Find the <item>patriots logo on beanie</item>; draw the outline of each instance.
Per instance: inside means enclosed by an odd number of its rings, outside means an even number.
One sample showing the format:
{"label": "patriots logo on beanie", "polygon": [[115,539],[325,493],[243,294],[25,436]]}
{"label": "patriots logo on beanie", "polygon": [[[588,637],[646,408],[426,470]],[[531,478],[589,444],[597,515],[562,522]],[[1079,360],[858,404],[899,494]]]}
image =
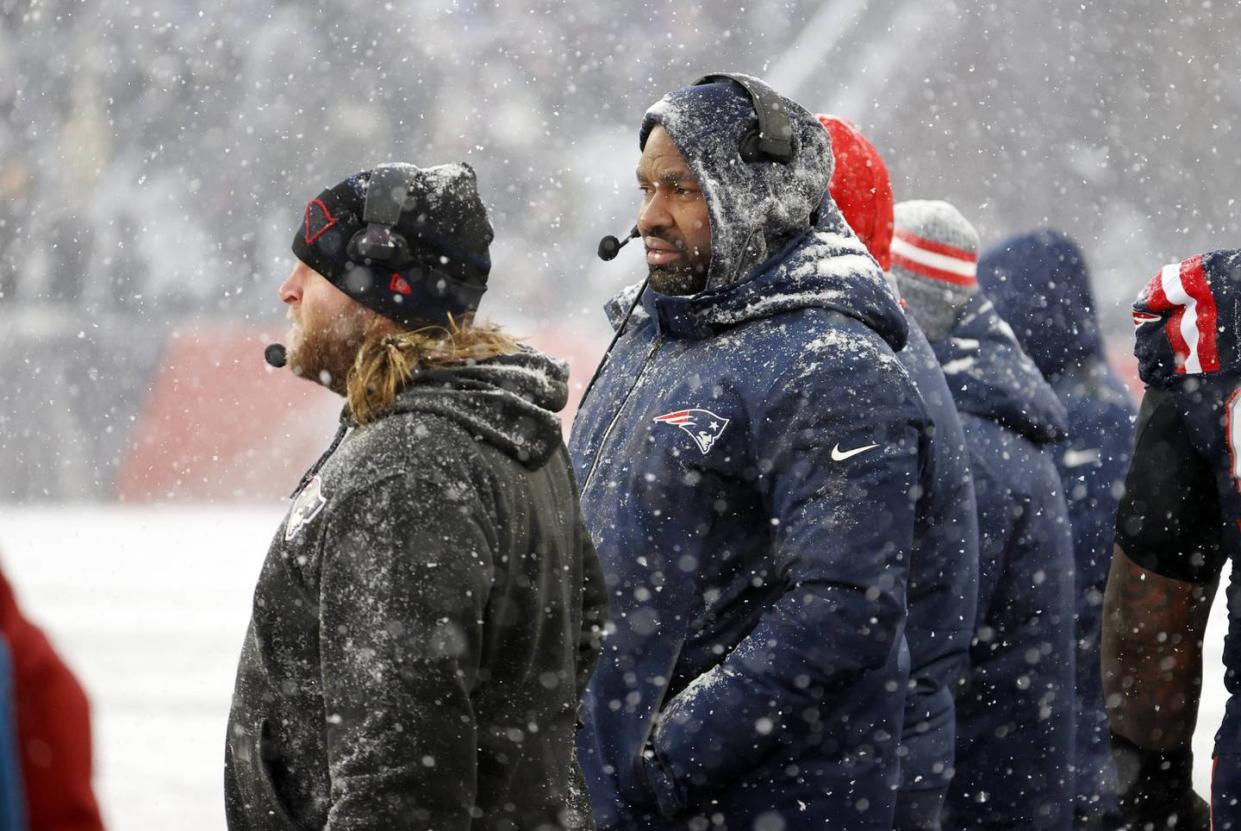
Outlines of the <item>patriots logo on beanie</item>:
{"label": "patriots logo on beanie", "polygon": [[378,181],[381,168],[360,172],[327,189],[306,204],[301,224],[293,239],[292,250],[298,258],[360,304],[409,328],[444,324],[476,310],[486,289],[491,263],[488,249],[494,235],[477,189],[474,171],[465,163],[422,168],[407,164],[383,166],[389,182],[394,168],[405,193],[381,191],[376,196],[393,201],[400,209],[394,224],[379,229],[398,244],[399,260],[373,259],[375,252],[362,245],[350,245],[377,226],[364,220],[372,181]]}
{"label": "patriots logo on beanie", "polygon": [[332,216],[325,203],[317,198],[310,201],[306,206],[302,237],[307,245],[312,245],[325,233],[336,225],[336,219]]}

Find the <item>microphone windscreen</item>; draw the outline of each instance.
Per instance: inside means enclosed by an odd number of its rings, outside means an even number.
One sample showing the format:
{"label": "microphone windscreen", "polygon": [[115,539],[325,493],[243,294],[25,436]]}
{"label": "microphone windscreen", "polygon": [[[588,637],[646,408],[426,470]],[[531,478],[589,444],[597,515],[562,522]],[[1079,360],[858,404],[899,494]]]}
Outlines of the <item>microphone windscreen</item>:
{"label": "microphone windscreen", "polygon": [[269,345],[265,348],[264,355],[265,360],[271,367],[280,368],[286,365],[287,359],[286,349],[282,344],[274,343]]}
{"label": "microphone windscreen", "polygon": [[598,245],[597,254],[599,258],[605,261],[610,261],[616,257],[621,247],[620,241],[614,236],[609,235],[602,238]]}

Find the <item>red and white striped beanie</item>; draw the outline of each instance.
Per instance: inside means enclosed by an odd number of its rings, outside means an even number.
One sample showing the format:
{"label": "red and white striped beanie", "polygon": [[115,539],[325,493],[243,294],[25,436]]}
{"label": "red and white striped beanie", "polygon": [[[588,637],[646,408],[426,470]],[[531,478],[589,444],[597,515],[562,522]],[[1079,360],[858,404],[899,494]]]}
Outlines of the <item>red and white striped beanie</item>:
{"label": "red and white striped beanie", "polygon": [[945,201],[912,200],[898,203],[894,211],[894,234],[891,247],[891,271],[909,308],[930,339],[934,340],[948,335],[958,311],[978,289],[976,274],[980,240],[976,229],[955,207]]}

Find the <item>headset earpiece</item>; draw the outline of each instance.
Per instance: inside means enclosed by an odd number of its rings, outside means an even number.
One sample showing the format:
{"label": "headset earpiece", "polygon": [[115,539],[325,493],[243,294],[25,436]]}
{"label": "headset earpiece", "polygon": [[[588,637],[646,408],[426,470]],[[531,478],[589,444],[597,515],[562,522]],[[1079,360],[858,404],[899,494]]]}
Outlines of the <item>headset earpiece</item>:
{"label": "headset earpiece", "polygon": [[750,100],[758,119],[758,129],[749,131],[741,139],[738,150],[741,157],[747,163],[770,161],[787,164],[793,159],[792,124],[789,115],[773,90],[761,82],[748,76],[725,73],[707,74],[694,82],[691,86],[708,84],[718,81],[730,81],[742,87]]}
{"label": "headset earpiece", "polygon": [[413,169],[405,165],[381,165],[372,171],[369,179],[363,213],[364,228],[355,233],[348,243],[347,250],[352,260],[379,263],[398,271],[411,261],[410,246],[404,236],[395,231],[406,200],[413,186]]}
{"label": "headset earpiece", "polygon": [[764,155],[760,148],[760,129],[752,129],[743,136],[739,144],[739,154],[743,161],[748,163],[752,163],[764,160]]}
{"label": "headset earpiece", "polygon": [[409,247],[403,236],[393,231],[390,227],[377,223],[372,223],[356,233],[350,242],[348,252],[354,261],[367,260],[378,262],[397,270],[409,261]]}

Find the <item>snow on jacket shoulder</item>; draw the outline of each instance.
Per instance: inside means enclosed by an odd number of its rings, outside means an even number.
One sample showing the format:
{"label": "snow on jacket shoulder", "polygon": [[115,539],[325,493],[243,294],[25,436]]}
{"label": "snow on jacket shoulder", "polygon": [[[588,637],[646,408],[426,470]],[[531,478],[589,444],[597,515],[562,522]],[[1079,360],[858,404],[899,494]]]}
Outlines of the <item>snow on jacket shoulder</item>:
{"label": "snow on jacket shoulder", "polygon": [[1067,410],[1068,440],[1055,449],[1055,460],[1068,506],[1074,541],[1075,560],[1077,735],[1075,744],[1077,809],[1083,817],[1103,815],[1115,811],[1115,780],[1101,680],[1099,644],[1103,593],[1112,557],[1115,518],[1133,446],[1136,409],[1128,390],[1107,364],[1084,254],[1072,240],[1060,232],[1044,229],[1012,237],[987,250],[979,260],[979,281],[1015,333],[1024,350],[1037,364]]}
{"label": "snow on jacket shoulder", "polygon": [[981,292],[967,303],[949,337],[932,343],[957,404],[970,452],[980,531],[980,572],[977,627],[967,683],[957,701],[957,766],[945,811],[944,828],[1017,827],[1068,831],[1072,826],[1072,757],[1074,726],[1073,552],[1066,507],[1050,448],[1065,435],[1065,408]]}
{"label": "snow on jacket shoulder", "polygon": [[[694,296],[668,296],[646,291],[579,412],[570,443],[587,522],[604,566],[615,621],[583,705],[580,754],[601,828],[669,828],[718,814],[732,829],[779,821],[787,828],[890,829],[908,656],[904,645],[905,589],[927,415],[895,353],[905,342],[908,326],[877,265],[836,212],[810,228],[831,173],[825,133],[812,116],[790,102],[798,156],[789,166],[735,162],[735,123],[712,132],[710,120],[753,110],[732,101],[728,89],[710,89],[698,100],[692,90],[670,94],[647,117],[664,125],[696,172],[712,212],[712,287]],[[610,307],[621,314],[636,296],[631,289]],[[738,268],[755,249],[764,252],[763,262]]]}
{"label": "snow on jacket shoulder", "polygon": [[596,656],[603,615],[602,576],[576,507],[575,486],[554,413],[566,399],[564,368],[535,353],[526,352],[473,365],[421,372],[399,397],[394,414],[351,431],[308,476],[272,544],[260,578],[238,672],[227,745],[226,794],[230,828],[482,828],[592,825],[572,744],[580,696]]}

